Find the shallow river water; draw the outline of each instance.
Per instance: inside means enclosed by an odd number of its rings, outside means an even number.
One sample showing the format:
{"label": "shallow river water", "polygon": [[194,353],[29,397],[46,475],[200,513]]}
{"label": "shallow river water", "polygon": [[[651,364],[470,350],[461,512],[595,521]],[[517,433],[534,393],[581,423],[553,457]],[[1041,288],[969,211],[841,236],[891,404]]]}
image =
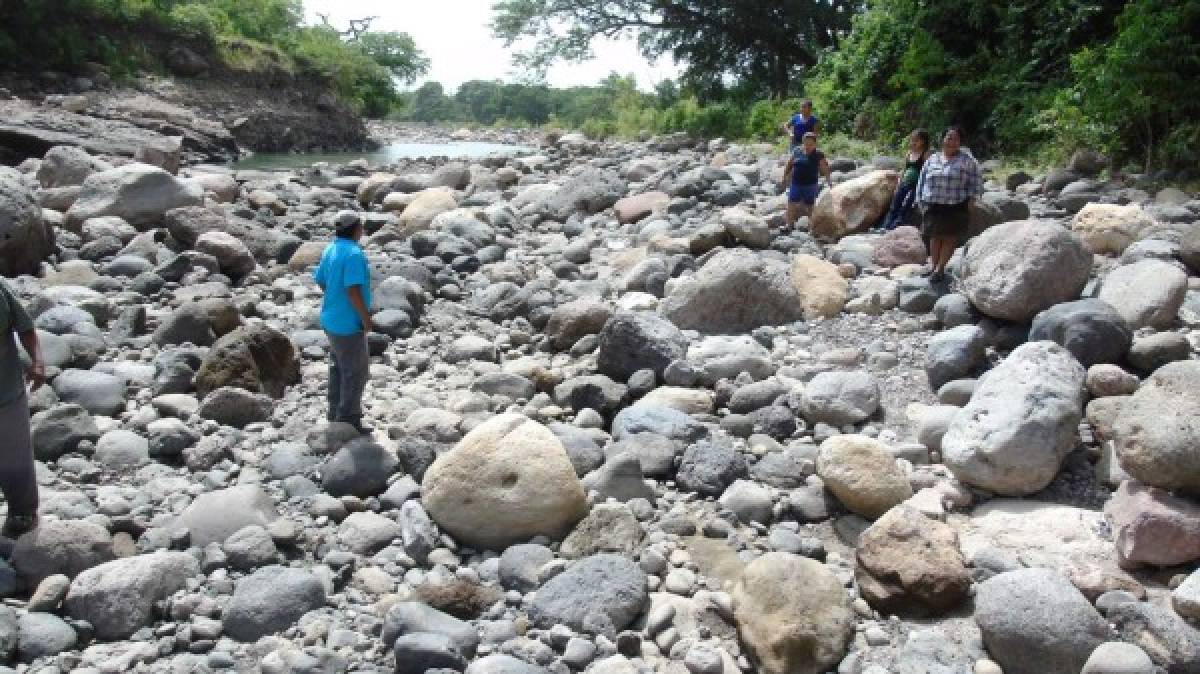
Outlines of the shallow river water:
{"label": "shallow river water", "polygon": [[304,168],[319,162],[327,162],[333,164],[344,164],[364,157],[373,165],[382,165],[405,159],[433,157],[465,158],[471,159],[494,155],[512,156],[532,152],[534,148],[508,144],[485,142],[398,142],[385,144],[375,151],[316,153],[261,153],[250,155],[233,163],[233,167],[238,169],[281,170]]}

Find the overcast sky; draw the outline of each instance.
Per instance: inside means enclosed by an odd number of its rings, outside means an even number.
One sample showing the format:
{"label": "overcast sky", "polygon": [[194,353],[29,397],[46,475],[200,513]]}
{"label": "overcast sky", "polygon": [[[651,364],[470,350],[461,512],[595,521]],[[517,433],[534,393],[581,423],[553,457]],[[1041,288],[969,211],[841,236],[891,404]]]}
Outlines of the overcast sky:
{"label": "overcast sky", "polygon": [[[450,93],[464,81],[476,79],[513,81],[518,74],[511,65],[510,52],[501,41],[493,37],[489,28],[492,0],[303,0],[310,19],[315,22],[317,13],[327,14],[336,26],[344,28],[349,19],[378,16],[372,29],[408,32],[432,62],[428,80],[440,81]],[[594,44],[596,59],[580,64],[560,64],[551,68],[546,77],[552,86],[593,85],[613,71],[623,74],[634,73],[643,89],[648,89],[661,80],[675,75],[678,70],[668,56],[655,65],[641,57],[635,44],[632,40]]]}

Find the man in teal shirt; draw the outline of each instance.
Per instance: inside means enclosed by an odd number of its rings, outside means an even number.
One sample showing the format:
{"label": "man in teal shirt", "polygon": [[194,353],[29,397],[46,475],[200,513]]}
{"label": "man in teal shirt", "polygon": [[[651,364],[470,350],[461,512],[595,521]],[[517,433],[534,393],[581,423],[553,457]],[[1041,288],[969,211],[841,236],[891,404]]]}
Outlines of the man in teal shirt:
{"label": "man in teal shirt", "polygon": [[313,275],[315,280],[324,292],[320,321],[329,341],[331,351],[328,391],[328,421],[350,424],[363,434],[370,434],[372,429],[363,425],[361,400],[369,374],[369,361],[367,335],[373,328],[369,310],[371,303],[370,272],[365,254],[358,242],[364,233],[360,216],[355,211],[340,211],[335,218],[335,240],[327,246]]}

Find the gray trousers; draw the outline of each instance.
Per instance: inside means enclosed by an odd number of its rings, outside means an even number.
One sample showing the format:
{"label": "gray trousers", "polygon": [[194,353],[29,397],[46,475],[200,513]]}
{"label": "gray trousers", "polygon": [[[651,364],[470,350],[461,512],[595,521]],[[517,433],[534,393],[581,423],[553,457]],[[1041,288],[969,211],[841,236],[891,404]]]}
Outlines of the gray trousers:
{"label": "gray trousers", "polygon": [[361,400],[368,379],[369,369],[369,358],[367,336],[362,332],[347,336],[340,336],[326,332],[330,347],[329,381],[327,397],[329,405],[328,420],[351,423],[358,423],[363,416]]}
{"label": "gray trousers", "polygon": [[38,489],[30,430],[30,414],[26,395],[22,394],[18,399],[0,408],[0,488],[8,504],[9,516],[27,516],[36,514],[38,507]]}

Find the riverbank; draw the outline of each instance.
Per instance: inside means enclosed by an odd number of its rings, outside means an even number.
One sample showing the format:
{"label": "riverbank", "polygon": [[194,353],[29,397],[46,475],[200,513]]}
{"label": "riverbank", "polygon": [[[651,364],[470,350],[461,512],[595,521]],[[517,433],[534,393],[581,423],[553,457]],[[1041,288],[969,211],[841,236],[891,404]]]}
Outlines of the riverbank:
{"label": "riverbank", "polygon": [[[834,183],[796,230],[783,230],[782,157],[773,147],[665,136],[638,142],[600,142],[565,133],[523,157],[328,165],[278,172],[183,166],[177,177],[143,164],[118,167],[64,148],[0,173],[0,204],[15,236],[0,241],[0,269],[37,318],[50,382],[30,399],[42,497],[43,529],[16,542],[0,621],[26,645],[0,657],[65,671],[200,670],[415,672],[437,667],[470,672],[1011,672],[1087,671],[1116,647],[1151,671],[1200,668],[1197,616],[1196,437],[1200,343],[1200,199],[1102,176],[1103,158],[1086,153],[1046,174],[990,178],[971,214],[972,242],[957,254],[944,283],[921,275],[925,252],[916,228],[866,232],[888,207],[900,160],[832,157]],[[329,351],[318,317],[322,294],[310,275],[340,216],[362,220],[375,293],[365,417],[371,436],[325,421]]]}
{"label": "riverbank", "polygon": [[0,77],[0,162],[14,165],[27,158],[40,158],[53,145],[78,146],[94,154],[128,158],[170,155],[170,163],[181,164],[233,160],[246,150],[264,152],[300,152],[371,149],[374,145],[363,121],[326,90],[312,83],[290,81],[281,73],[220,73],[194,77],[143,75],[129,82],[113,83],[101,67],[88,77],[45,74],[36,80],[10,73]]}

